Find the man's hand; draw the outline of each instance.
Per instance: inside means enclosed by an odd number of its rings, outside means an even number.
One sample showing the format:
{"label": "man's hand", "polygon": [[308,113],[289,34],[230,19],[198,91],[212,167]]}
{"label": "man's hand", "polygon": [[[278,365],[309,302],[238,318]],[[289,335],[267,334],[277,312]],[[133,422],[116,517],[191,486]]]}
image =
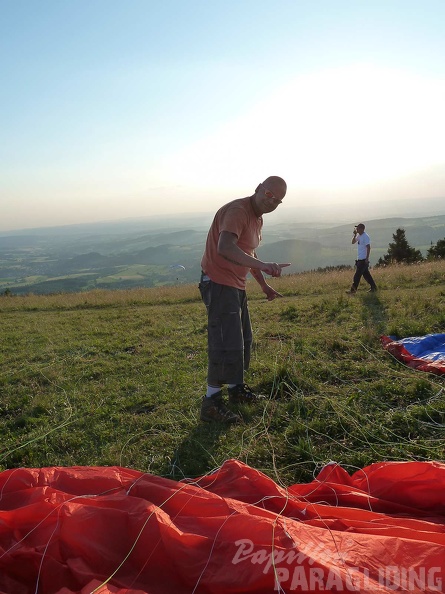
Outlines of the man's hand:
{"label": "man's hand", "polygon": [[278,263],[266,262],[264,266],[261,270],[265,273],[273,277],[277,277],[281,276],[282,270],[282,268],[289,266],[290,266],[290,263]]}
{"label": "man's hand", "polygon": [[283,297],[283,295],[279,293],[274,289],[270,286],[266,284],[263,288],[263,290],[266,295],[268,301],[271,301],[278,297]]}

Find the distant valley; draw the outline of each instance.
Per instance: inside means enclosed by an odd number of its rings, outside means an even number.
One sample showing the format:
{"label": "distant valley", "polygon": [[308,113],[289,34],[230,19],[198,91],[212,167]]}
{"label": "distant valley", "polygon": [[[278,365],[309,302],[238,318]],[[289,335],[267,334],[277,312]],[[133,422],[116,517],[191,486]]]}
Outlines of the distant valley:
{"label": "distant valley", "polygon": [[[39,294],[86,291],[96,288],[121,289],[136,287],[150,287],[198,282],[201,258],[209,225],[213,215],[202,214],[171,220],[153,217],[137,221],[133,220],[46,228],[0,233],[0,292],[15,295],[32,293]],[[264,261],[292,262],[286,273],[294,273],[328,267],[353,264],[357,250],[351,244],[352,228],[358,221],[342,224],[299,222],[297,211],[294,218],[281,219],[265,218],[262,243],[257,254]],[[372,241],[371,262],[375,264],[379,258],[386,253],[393,234],[400,227],[404,228],[409,245],[421,250],[424,255],[431,244],[445,237],[445,214],[427,217],[406,218],[396,217],[365,221]]]}

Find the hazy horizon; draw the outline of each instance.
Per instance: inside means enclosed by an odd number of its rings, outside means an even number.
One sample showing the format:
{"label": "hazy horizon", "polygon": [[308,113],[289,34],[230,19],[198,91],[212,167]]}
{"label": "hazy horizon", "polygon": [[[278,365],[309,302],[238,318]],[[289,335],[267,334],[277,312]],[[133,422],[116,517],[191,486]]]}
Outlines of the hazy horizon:
{"label": "hazy horizon", "polygon": [[[411,199],[403,201],[404,209],[400,209],[400,201],[380,202],[371,202],[365,208],[344,203],[331,204],[322,209],[308,205],[304,206],[283,207],[272,213],[265,215],[265,234],[268,226],[281,223],[304,224],[320,224],[334,227],[346,224],[356,224],[360,221],[370,224],[381,219],[402,218],[409,219],[445,215],[445,197],[428,200]],[[5,236],[13,234],[45,230],[55,230],[73,227],[111,227],[116,226],[125,227],[125,225],[151,228],[161,225],[163,230],[170,228],[184,229],[188,227],[208,227],[215,213],[214,209],[193,212],[161,213],[136,217],[123,217],[73,223],[65,223],[58,225],[42,225],[0,230],[0,235]]]}
{"label": "hazy horizon", "polygon": [[337,217],[386,218],[388,212],[413,213],[445,198],[445,68],[444,3],[438,0],[400,0],[354,3],[347,0],[279,0],[272,4],[263,0],[228,1],[172,0],[163,4],[149,0],[61,3],[56,0],[23,0],[2,5],[0,48],[5,59],[0,66],[5,92],[0,99],[0,232],[136,218],[212,212],[229,200],[251,194],[259,182],[269,175],[280,175],[288,182],[288,193],[279,213],[298,208],[303,219]]}

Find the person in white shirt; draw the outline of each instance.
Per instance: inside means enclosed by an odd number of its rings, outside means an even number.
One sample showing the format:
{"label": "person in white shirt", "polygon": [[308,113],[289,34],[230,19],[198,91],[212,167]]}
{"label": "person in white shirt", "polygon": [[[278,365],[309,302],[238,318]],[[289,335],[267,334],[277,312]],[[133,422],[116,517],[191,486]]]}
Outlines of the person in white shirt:
{"label": "person in white shirt", "polygon": [[357,249],[358,253],[356,263],[355,261],[356,269],[351,288],[348,292],[350,294],[356,294],[362,276],[370,286],[369,292],[373,292],[377,291],[377,287],[369,270],[369,258],[371,247],[370,237],[365,231],[365,225],[361,223],[354,228],[352,240],[351,244],[357,244]]}

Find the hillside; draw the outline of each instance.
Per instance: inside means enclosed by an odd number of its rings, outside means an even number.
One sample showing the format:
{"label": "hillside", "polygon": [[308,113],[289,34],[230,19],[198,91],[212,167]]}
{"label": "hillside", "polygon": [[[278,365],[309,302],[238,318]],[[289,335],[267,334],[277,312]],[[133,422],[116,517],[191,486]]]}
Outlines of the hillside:
{"label": "hillside", "polygon": [[206,365],[206,317],[195,285],[111,291],[103,290],[55,295],[0,296],[0,310],[2,318],[0,427],[2,436],[1,468],[85,465],[119,465],[174,478],[203,475],[230,458],[236,458],[285,483],[311,480],[318,467],[334,459],[350,470],[381,460],[444,460],[445,379],[405,368],[380,347],[380,334],[412,336],[445,331],[445,262],[437,262],[405,267],[390,267],[374,273],[380,292],[368,295],[364,286],[354,298],[344,294],[351,281],[351,271],[311,272],[291,275],[270,281],[285,297],[270,303],[264,300],[253,281],[248,287],[255,340],[253,359],[247,382],[266,397],[251,409],[241,408],[244,424],[237,426],[205,425],[198,420],[200,401],[205,389]]}
{"label": "hillside", "polygon": [[[125,222],[110,224],[93,224],[15,232],[9,235],[0,234],[0,292],[9,291],[16,295],[76,292],[102,288],[111,289],[170,286],[197,282],[200,272],[200,263],[212,214],[208,214],[206,219],[203,215],[182,220],[163,221],[163,227],[149,219],[144,222]],[[351,245],[351,232],[356,220],[346,224],[300,222],[298,210],[290,209],[288,218],[265,218],[263,241],[258,251],[259,257],[267,261],[290,262],[289,274],[337,266],[352,266],[356,256],[356,248]],[[371,263],[375,263],[385,254],[397,228],[404,227],[409,244],[424,254],[432,244],[445,237],[445,215],[423,217],[376,219],[366,223],[372,242]]]}

